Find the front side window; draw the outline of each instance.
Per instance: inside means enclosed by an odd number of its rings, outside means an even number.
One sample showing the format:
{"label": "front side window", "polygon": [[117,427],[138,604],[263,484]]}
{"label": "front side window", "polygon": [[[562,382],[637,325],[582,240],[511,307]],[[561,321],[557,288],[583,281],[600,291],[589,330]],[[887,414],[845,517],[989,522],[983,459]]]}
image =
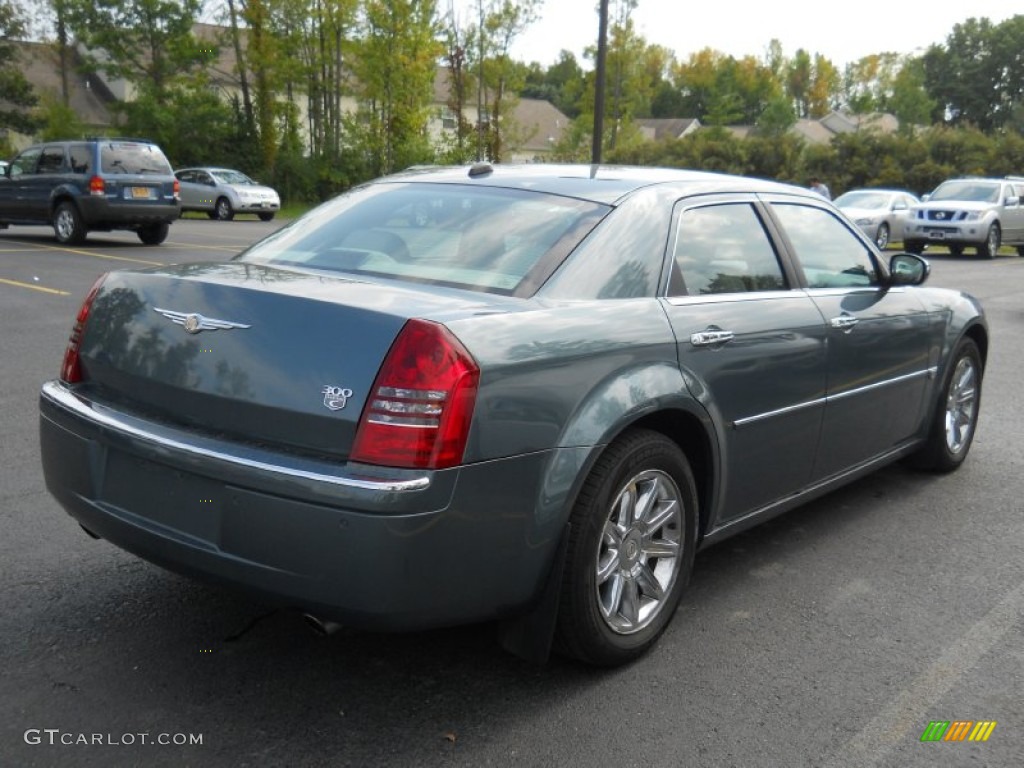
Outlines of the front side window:
{"label": "front side window", "polygon": [[688,295],[700,295],[775,290],[781,290],[787,287],[776,253],[757,213],[750,204],[734,203],[704,206],[685,210],[680,215],[675,239],[674,259],[683,283],[681,292],[674,283],[670,290],[674,293],[684,292]]}
{"label": "front side window", "polygon": [[876,266],[867,246],[837,218],[826,210],[807,205],[783,203],[774,203],[771,208],[779,219],[794,248],[810,288],[826,288],[868,286],[877,284],[878,276]]}
{"label": "front side window", "polygon": [[14,178],[22,175],[35,173],[37,164],[41,154],[41,148],[31,148],[26,150],[13,160],[10,170],[10,177]]}

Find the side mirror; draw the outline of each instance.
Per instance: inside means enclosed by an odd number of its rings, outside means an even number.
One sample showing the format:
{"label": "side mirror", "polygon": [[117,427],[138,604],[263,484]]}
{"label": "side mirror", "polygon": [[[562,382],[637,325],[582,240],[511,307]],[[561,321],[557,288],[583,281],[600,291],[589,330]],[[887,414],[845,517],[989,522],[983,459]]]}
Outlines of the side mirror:
{"label": "side mirror", "polygon": [[1015,196],[1010,196],[1006,198],[1005,203],[1006,206],[1015,206],[1019,204],[1019,198]]}
{"label": "side mirror", "polygon": [[930,194],[926,194],[921,197],[922,202],[927,202],[930,200],[931,196]]}
{"label": "side mirror", "polygon": [[905,253],[896,253],[890,260],[889,264],[890,280],[890,285],[922,285],[930,274],[931,267],[929,262],[917,254]]}

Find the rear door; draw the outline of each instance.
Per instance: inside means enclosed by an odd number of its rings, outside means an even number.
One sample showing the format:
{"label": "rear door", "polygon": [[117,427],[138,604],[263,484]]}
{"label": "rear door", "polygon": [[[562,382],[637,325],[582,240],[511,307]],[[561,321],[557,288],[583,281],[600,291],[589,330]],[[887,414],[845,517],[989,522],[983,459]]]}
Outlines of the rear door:
{"label": "rear door", "polygon": [[803,200],[772,199],[769,208],[780,223],[807,285],[809,297],[820,310],[827,324],[828,358],[827,402],[820,445],[815,463],[814,480],[821,480],[889,452],[918,431],[925,406],[923,398],[929,374],[929,315],[913,289],[883,286],[874,249],[830,209]]}
{"label": "rear door", "polygon": [[718,524],[733,520],[803,488],[810,478],[823,415],[826,378],[826,331],[820,311],[804,291],[793,288],[794,276],[783,268],[754,197],[747,194],[678,205],[673,241],[673,275],[664,305],[676,337],[680,366],[699,397],[720,426],[719,440],[723,457]]}

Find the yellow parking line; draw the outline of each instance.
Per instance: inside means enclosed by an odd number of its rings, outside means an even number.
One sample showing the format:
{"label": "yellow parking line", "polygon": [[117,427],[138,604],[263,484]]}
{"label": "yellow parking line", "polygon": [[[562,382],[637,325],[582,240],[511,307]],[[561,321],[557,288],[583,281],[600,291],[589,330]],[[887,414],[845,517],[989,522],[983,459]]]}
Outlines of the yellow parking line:
{"label": "yellow parking line", "polygon": [[118,256],[91,251],[87,251],[59,246],[49,246],[38,244],[32,244],[40,249],[72,254],[90,256],[104,259],[131,262],[154,266],[162,266],[162,262],[153,261],[129,257]]}
{"label": "yellow parking line", "polygon": [[0,278],[0,283],[12,285],[18,287],[28,288],[34,290],[47,293],[64,296],[70,295],[69,292],[21,282],[2,278]]}

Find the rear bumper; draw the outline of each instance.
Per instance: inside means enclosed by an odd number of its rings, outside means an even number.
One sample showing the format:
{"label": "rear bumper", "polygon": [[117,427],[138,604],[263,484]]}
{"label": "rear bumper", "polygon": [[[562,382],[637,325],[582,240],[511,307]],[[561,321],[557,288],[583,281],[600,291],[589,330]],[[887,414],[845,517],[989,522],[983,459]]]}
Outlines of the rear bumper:
{"label": "rear bumper", "polygon": [[553,453],[543,452],[437,472],[399,471],[315,461],[240,446],[144,421],[93,402],[57,381],[45,384],[40,397],[40,438],[46,486],[71,516],[95,534],[132,553],[174,571],[255,591],[276,601],[369,630],[408,630],[473,622],[512,615],[527,607],[540,589],[554,554],[565,516],[537,511],[538,497],[547,499],[546,509],[564,510],[564,501],[540,488]]}
{"label": "rear bumper", "polygon": [[106,197],[96,196],[83,196],[76,201],[87,227],[91,229],[133,229],[151,224],[170,223],[179,218],[181,210],[179,202],[173,201],[152,201],[135,203],[123,200],[112,202]]}

